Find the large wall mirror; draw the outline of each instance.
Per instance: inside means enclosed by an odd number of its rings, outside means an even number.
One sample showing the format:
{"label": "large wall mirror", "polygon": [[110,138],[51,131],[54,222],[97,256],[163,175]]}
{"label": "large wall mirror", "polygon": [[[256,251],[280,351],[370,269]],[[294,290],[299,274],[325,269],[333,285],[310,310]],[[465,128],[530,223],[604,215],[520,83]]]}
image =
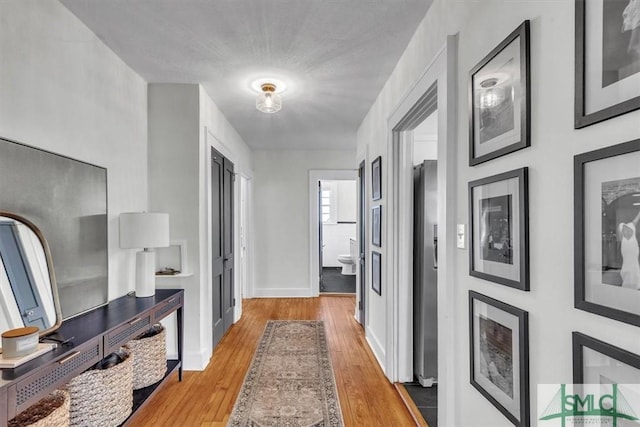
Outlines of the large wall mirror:
{"label": "large wall mirror", "polygon": [[40,330],[40,335],[44,335],[53,331],[59,327],[62,318],[51,254],[46,240],[40,230],[27,219],[13,213],[0,211],[0,332],[27,326],[37,326]]}
{"label": "large wall mirror", "polygon": [[108,303],[108,226],[107,203],[107,169],[98,166],[0,138],[0,209],[23,216],[38,226],[46,238],[52,254],[63,320]]}

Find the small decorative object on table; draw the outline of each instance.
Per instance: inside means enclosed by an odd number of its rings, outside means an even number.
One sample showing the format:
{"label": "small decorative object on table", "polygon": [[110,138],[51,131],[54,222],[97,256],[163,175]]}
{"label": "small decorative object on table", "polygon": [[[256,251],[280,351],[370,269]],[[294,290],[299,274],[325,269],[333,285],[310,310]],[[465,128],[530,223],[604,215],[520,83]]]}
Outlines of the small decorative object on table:
{"label": "small decorative object on table", "polygon": [[117,351],[106,357],[91,369],[77,376],[70,381],[68,388],[71,399],[70,412],[70,426],[116,426],[122,424],[131,413],[133,404],[133,358],[129,349],[124,345]]}
{"label": "small decorative object on table", "polygon": [[5,358],[17,358],[28,355],[36,350],[38,345],[39,327],[31,326],[8,330],[2,333],[2,352]]}
{"label": "small decorative object on table", "polygon": [[69,412],[70,400],[69,393],[63,390],[57,390],[39,401],[22,412],[8,422],[8,427],[56,427],[69,425]]}
{"label": "small decorative object on table", "polygon": [[127,345],[131,350],[134,356],[133,367],[133,389],[135,390],[149,386],[158,382],[164,377],[167,369],[166,344],[166,334],[165,329],[161,324],[156,324],[149,330],[135,339],[130,341]]}
{"label": "small decorative object on table", "polygon": [[172,268],[166,267],[156,271],[156,275],[163,275],[168,276],[180,274],[181,272]]}

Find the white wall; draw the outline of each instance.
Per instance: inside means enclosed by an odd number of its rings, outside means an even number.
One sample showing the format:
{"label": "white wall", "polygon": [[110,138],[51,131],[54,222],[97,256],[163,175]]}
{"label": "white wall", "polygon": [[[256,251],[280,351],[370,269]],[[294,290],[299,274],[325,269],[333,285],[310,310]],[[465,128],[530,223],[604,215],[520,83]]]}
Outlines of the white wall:
{"label": "white wall", "polygon": [[[184,363],[186,369],[201,369],[206,360],[206,352],[204,344],[200,338],[204,326],[201,320],[204,316],[201,306],[201,298],[199,260],[199,245],[200,235],[198,227],[199,196],[198,192],[199,182],[198,164],[199,160],[199,93],[197,85],[185,84],[149,84],[148,93],[149,139],[148,159],[149,163],[149,197],[151,211],[167,212],[170,217],[170,236],[172,240],[185,239],[187,248],[188,260],[186,272],[194,275],[187,277],[156,277],[157,288],[181,288],[185,289],[184,314]],[[168,344],[174,341],[173,321],[166,321]]]}
{"label": "white wall", "polygon": [[311,287],[309,281],[309,244],[309,170],[338,169],[356,169],[354,151],[293,151],[274,150],[253,152],[254,166],[255,257],[255,296],[311,296]]}
{"label": "white wall", "polygon": [[[209,189],[210,147],[214,147],[234,163],[234,171],[247,177],[252,178],[252,162],[250,150],[201,87],[194,84],[149,84],[149,152],[150,208],[170,213],[171,239],[185,239],[187,243],[189,277],[159,277],[157,281],[158,287],[181,287],[185,289],[185,355],[185,368],[192,370],[205,369],[211,354],[211,338],[212,312],[211,308],[210,240]],[[236,257],[235,279],[237,304],[236,319],[240,316],[242,296],[239,277],[239,257]],[[239,236],[240,197],[236,197],[234,207],[235,235]],[[234,194],[238,194],[240,180],[236,180]],[[237,254],[239,239],[235,239]]]}
{"label": "white wall", "polygon": [[355,223],[351,224],[323,224],[323,244],[325,245],[323,249],[323,267],[342,267],[343,264],[338,261],[337,256],[345,254],[350,254],[350,239],[356,240],[356,233],[357,227]]}
{"label": "white wall", "polygon": [[337,181],[337,192],[338,198],[337,202],[338,212],[337,222],[356,222],[357,218],[357,186],[356,181]]}
{"label": "white wall", "polygon": [[437,152],[438,138],[437,133],[438,129],[437,125],[438,121],[438,113],[437,110],[431,114],[413,130],[413,165],[422,164],[424,160],[437,160]]}
{"label": "white wall", "polygon": [[[450,0],[435,0],[380,95],[361,125],[358,134],[358,152],[361,159],[367,151],[369,161],[381,154],[385,165],[389,132],[387,120],[444,44],[446,35],[459,33],[458,81],[457,189],[456,222],[468,224],[467,187],[469,181],[525,166],[530,168],[530,244],[531,292],[524,292],[468,276],[468,251],[457,250],[455,276],[455,309],[448,317],[439,319],[440,331],[453,339],[455,350],[450,356],[454,365],[453,404],[447,413],[440,412],[439,419],[455,427],[507,426],[511,423],[469,383],[468,312],[468,291],[472,289],[528,311],[530,323],[530,396],[532,425],[536,425],[537,385],[543,383],[572,383],[571,331],[579,331],[638,354],[640,350],[637,327],[574,309],[573,264],[573,155],[640,137],[640,110],[581,130],[573,130],[574,74],[574,0],[547,2],[507,2],[503,1],[461,2]],[[468,130],[467,81],[470,69],[526,19],[531,19],[532,147],[474,167],[468,167]],[[384,299],[368,291],[370,328],[381,343],[385,343],[387,313]],[[383,195],[388,194],[386,178],[383,182]],[[383,272],[389,260],[383,258]]]}
{"label": "white wall", "polygon": [[119,249],[118,216],[121,212],[142,211],[147,208],[147,129],[146,82],[125,64],[73,15],[56,0],[5,0],[0,3],[0,136],[107,168],[108,192],[109,299],[114,299],[134,289],[135,257],[133,251]]}

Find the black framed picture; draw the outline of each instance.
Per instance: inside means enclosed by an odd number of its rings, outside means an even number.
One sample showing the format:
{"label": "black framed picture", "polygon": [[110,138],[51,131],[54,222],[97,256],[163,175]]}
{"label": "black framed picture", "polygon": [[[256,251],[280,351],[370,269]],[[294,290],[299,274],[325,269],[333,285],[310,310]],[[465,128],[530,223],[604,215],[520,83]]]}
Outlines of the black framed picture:
{"label": "black framed picture", "polygon": [[378,247],[381,247],[381,206],[377,205],[372,208],[372,244]]}
{"label": "black framed picture", "polygon": [[587,311],[635,325],[640,327],[640,281],[639,248],[640,234],[638,230],[640,219],[640,139],[574,156],[574,269],[575,307]]}
{"label": "black framed picture", "polygon": [[372,163],[372,198],[375,202],[375,200],[380,200],[382,197],[381,183],[382,181],[382,171],[381,156],[378,156]]}
{"label": "black framed picture", "polygon": [[526,167],[474,181],[469,183],[469,217],[471,241],[469,255],[470,259],[469,275],[523,290],[529,291],[528,195],[528,171]]}
{"label": "black framed picture", "polygon": [[575,128],[582,128],[629,112],[640,108],[640,6],[636,0],[575,0]]}
{"label": "black framed picture", "polygon": [[375,251],[372,251],[372,289],[379,295],[381,295],[381,254]]}
{"label": "black framed picture", "polygon": [[[578,332],[573,332],[572,336],[573,352],[573,378],[574,384],[582,384],[595,389],[591,390],[583,390],[583,395],[593,391],[593,394],[615,396],[618,404],[618,413],[624,412],[623,399],[632,408],[637,408],[640,403],[640,356],[620,348],[588,336]],[[628,420],[629,424],[620,419],[617,425],[638,425],[636,421]]]}
{"label": "black framed picture", "polygon": [[469,291],[470,368],[470,380],[472,385],[516,426],[530,426],[529,415],[530,411],[529,400],[529,356],[528,313],[522,310],[474,291]]}
{"label": "black framed picture", "polygon": [[469,82],[469,161],[470,167],[526,147],[530,145],[530,92],[529,65],[530,61],[529,46],[530,23],[527,19],[471,70]]}

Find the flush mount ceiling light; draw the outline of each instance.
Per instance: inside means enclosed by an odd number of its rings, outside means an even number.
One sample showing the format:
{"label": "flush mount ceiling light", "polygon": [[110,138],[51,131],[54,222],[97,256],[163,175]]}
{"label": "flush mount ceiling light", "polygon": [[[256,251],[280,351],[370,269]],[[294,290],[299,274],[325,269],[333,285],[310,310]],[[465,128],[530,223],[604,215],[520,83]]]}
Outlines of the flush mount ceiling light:
{"label": "flush mount ceiling light", "polygon": [[260,89],[262,92],[258,94],[256,101],[256,108],[260,111],[266,113],[274,113],[279,111],[282,107],[282,103],[281,96],[276,93],[276,83],[266,82],[260,85]]}

